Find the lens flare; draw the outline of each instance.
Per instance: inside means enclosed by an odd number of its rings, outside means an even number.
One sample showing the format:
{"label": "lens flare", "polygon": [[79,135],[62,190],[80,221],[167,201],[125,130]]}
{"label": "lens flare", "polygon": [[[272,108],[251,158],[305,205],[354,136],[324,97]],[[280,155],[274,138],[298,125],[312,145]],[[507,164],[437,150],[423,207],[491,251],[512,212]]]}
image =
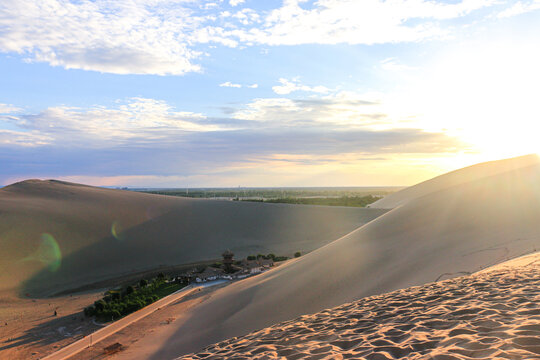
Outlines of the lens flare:
{"label": "lens flare", "polygon": [[46,265],[47,269],[52,272],[56,272],[60,268],[62,259],[62,254],[59,246],[56,240],[52,235],[44,232],[41,236],[41,241],[36,251],[29,256],[23,259],[23,261],[38,261]]}
{"label": "lens flare", "polygon": [[114,221],[112,224],[111,229],[111,233],[116,240],[123,241],[124,239],[124,234],[122,233],[123,231],[121,224],[117,221]]}

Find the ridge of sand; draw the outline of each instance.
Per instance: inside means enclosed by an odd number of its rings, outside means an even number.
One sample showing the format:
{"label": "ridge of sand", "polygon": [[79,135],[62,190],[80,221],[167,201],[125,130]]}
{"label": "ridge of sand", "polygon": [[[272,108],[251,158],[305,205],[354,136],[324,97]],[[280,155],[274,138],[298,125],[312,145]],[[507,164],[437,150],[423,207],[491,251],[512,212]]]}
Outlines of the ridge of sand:
{"label": "ridge of sand", "polygon": [[540,357],[540,311],[537,306],[540,299],[540,254],[535,254],[475,274],[369,297],[310,315],[302,316],[241,337],[231,339],[209,346],[200,353],[187,355],[181,359],[261,359],[276,358],[343,359],[347,358],[380,360],[399,359],[432,359],[436,360],[479,359],[528,359]]}
{"label": "ridge of sand", "polygon": [[540,229],[537,224],[540,217],[540,164],[518,169],[445,189],[413,200],[389,212],[347,235],[307,255],[257,277],[236,283],[218,291],[199,306],[190,311],[185,322],[167,339],[155,339],[163,344],[153,359],[168,358],[197,351],[208,345],[235,336],[239,336],[304,314],[316,312],[365,297],[471,273],[534,250],[540,246]]}
{"label": "ridge of sand", "polygon": [[529,166],[540,163],[540,158],[535,154],[531,154],[523,156],[500,160],[481,163],[453,171],[428,180],[389,195],[369,205],[370,208],[379,208],[392,209],[404,204],[409,201],[425,195],[468,182]]}
{"label": "ridge of sand", "polygon": [[[249,254],[268,253],[291,256],[296,251],[308,252],[325,244],[386,212],[376,209],[270,204],[182,198],[95,187],[53,180],[38,180],[34,179],[13,184],[0,189],[0,291],[10,290],[32,297],[43,297],[131,273],[153,269],[164,266],[190,263],[220,258],[223,250],[229,248],[240,258]],[[60,264],[49,267],[56,254],[51,246],[53,241],[59,246]],[[43,234],[49,234],[52,239],[43,246]]]}

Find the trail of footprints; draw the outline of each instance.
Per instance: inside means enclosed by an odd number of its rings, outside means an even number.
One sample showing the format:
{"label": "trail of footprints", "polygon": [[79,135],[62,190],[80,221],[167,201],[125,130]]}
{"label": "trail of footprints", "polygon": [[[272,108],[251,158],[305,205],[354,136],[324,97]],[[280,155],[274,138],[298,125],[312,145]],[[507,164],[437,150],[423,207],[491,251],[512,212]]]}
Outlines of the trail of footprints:
{"label": "trail of footprints", "polygon": [[467,276],[362,299],[358,301],[311,315],[307,315],[240,337],[234,338],[212,345],[200,353],[188,355],[184,359],[272,359],[276,358],[297,359],[363,359],[376,360],[399,359],[430,359],[439,360],[472,359],[540,359],[540,268],[537,264],[529,266]]}

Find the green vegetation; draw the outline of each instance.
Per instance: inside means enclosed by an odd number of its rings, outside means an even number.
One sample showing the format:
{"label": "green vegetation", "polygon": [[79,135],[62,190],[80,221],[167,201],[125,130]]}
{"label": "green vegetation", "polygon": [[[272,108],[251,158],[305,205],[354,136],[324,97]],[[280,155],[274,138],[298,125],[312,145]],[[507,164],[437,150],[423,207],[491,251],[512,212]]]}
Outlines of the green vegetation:
{"label": "green vegetation", "polygon": [[345,187],[343,188],[226,188],[204,189],[164,189],[154,190],[138,189],[138,191],[155,194],[196,198],[212,198],[227,199],[237,201],[299,204],[312,205],[342,206],[355,207],[364,207],[376,201],[382,197],[401,189],[397,187]]}
{"label": "green vegetation", "polygon": [[149,282],[143,278],[139,283],[137,287],[133,285],[128,286],[123,290],[110,290],[106,292],[104,297],[96,302],[92,305],[84,309],[85,316],[95,316],[102,321],[116,320],[122,317],[138,310],[182,288],[187,285],[178,282],[172,283],[166,282],[164,274],[159,274],[157,278]]}
{"label": "green vegetation", "polygon": [[243,200],[246,201],[257,201],[269,203],[285,203],[292,204],[315,205],[337,206],[360,207],[364,207],[378,200],[381,197],[370,195],[364,196],[356,196],[326,197],[295,198],[282,198],[262,200]]}
{"label": "green vegetation", "polygon": [[294,255],[295,258],[297,258],[301,256],[301,252],[296,252]]}
{"label": "green vegetation", "polygon": [[[271,253],[267,255],[259,254],[255,256],[256,255],[251,255],[247,256],[247,260],[266,259],[271,259],[275,262],[284,261],[289,259],[289,257],[285,256],[276,256],[275,254]],[[300,252],[297,252],[297,254],[300,254]]]}
{"label": "green vegetation", "polygon": [[297,198],[301,199],[318,198],[322,199],[329,198],[341,198],[346,197],[353,198],[371,195],[378,198],[402,189],[399,187],[313,187],[309,188],[213,188],[191,189],[135,189],[138,191],[155,194],[196,198],[222,198],[236,200],[245,200],[260,201],[282,199],[293,199]]}

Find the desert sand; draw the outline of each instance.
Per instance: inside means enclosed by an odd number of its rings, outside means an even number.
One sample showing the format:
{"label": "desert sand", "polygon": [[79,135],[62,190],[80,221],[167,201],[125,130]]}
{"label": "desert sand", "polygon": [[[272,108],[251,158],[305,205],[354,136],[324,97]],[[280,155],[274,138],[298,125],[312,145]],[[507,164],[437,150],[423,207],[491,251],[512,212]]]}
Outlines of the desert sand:
{"label": "desert sand", "polygon": [[[22,299],[9,292],[0,292],[0,359],[21,360],[38,359],[61,348],[78,339],[100,328],[89,318],[85,318],[82,313],[82,309],[102,297],[102,293],[70,295],[51,299]],[[56,309],[58,316],[53,316]]]}
{"label": "desert sand", "polygon": [[305,315],[241,337],[231,339],[208,347],[202,352],[185,356],[181,359],[267,359],[271,358],[296,359],[302,358],[317,359],[430,359],[439,360],[470,359],[525,359],[540,358],[540,311],[537,306],[540,299],[540,254],[533,254],[475,274],[369,297],[310,315]]}
{"label": "desert sand", "polygon": [[382,214],[385,210],[333,207],[301,206],[182,198],[100,188],[56,181],[28,180],[0,189],[0,290],[12,290],[25,297],[44,297],[79,288],[85,285],[158,267],[220,258],[223,251],[228,248],[240,258],[248,254],[269,253],[292,256],[295,251],[309,252],[325,244]]}
{"label": "desert sand", "polygon": [[482,163],[471,166],[441,175],[407,188],[401,191],[389,195],[368,206],[371,208],[381,208],[392,209],[404,204],[409,201],[431,193],[461,184],[508,171],[536,164],[540,161],[539,156],[534,154],[519,157]]}
{"label": "desert sand", "polygon": [[533,251],[540,245],[540,164],[515,169],[454,186],[413,199],[347,235],[321,248],[265,274],[233,284],[212,294],[209,299],[189,311],[184,321],[176,325],[177,329],[169,338],[155,338],[162,346],[151,358],[162,359],[198,351],[211,344],[236,336],[240,336],[304,314],[313,313],[366,297],[472,273],[514,257]]}

